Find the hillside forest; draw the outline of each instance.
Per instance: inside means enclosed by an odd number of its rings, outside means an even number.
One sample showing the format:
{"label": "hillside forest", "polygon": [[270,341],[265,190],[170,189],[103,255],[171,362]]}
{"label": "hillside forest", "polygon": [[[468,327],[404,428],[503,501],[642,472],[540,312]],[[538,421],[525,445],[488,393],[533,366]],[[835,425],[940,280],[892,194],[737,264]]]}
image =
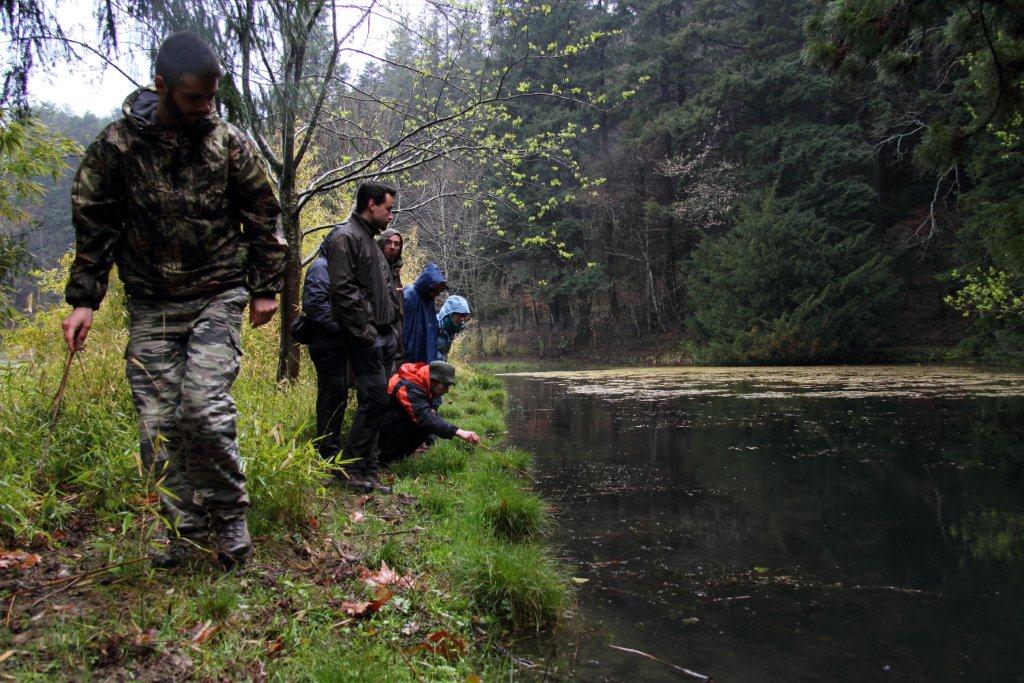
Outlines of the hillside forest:
{"label": "hillside forest", "polygon": [[[280,193],[291,251],[283,303],[279,377],[295,377],[300,356],[286,329],[299,297],[302,268],[328,227],[348,215],[356,183],[376,177],[399,188],[397,228],[407,234],[406,282],[429,260],[442,266],[452,291],[470,298],[475,318],[465,348],[483,355],[676,353],[701,363],[781,363],[966,358],[1019,361],[1024,347],[1024,5],[1021,0],[680,0],[434,3],[388,9],[372,1],[355,9],[315,0],[248,2],[99,2],[100,31],[93,49],[115,62],[129,43],[152,50],[171,29],[188,28],[207,36],[224,62],[219,114],[244,128],[258,145]],[[8,321],[39,305],[33,271],[55,268],[74,243],[68,196],[78,154],[110,118],[81,116],[27,99],[35,73],[77,54],[40,5],[5,8],[2,29],[10,36],[1,125],[0,278]],[[385,54],[365,55],[353,38],[374,20],[391,22]]]}

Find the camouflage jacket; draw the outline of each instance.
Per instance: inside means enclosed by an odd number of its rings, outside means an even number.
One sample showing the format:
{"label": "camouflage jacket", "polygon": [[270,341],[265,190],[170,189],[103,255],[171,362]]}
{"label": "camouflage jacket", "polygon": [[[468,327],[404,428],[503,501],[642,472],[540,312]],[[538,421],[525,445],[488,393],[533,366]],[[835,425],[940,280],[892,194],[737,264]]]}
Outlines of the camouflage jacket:
{"label": "camouflage jacket", "polygon": [[76,252],[65,294],[68,304],[98,308],[107,290],[109,272],[115,263],[128,295],[151,299],[186,300],[243,285],[255,296],[272,296],[280,289],[287,248],[279,223],[280,205],[254,147],[245,134],[212,114],[200,127],[188,132],[156,125],[148,114],[155,108],[155,90],[142,88],[127,98],[123,107],[124,117],[106,127],[86,151],[72,186],[72,216],[76,234]]}

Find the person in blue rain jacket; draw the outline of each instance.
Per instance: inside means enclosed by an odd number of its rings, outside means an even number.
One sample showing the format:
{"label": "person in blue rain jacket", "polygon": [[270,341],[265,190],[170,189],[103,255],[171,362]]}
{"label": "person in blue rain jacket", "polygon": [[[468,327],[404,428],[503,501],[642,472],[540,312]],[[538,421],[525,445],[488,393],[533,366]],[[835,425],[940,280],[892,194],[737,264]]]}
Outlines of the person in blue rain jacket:
{"label": "person in blue rain jacket", "polygon": [[437,352],[438,359],[447,361],[455,336],[465,329],[466,322],[470,316],[470,309],[468,301],[464,297],[457,295],[451,295],[446,300],[437,316],[438,325]]}
{"label": "person in blue rain jacket", "polygon": [[446,280],[440,268],[434,263],[428,263],[414,282],[403,289],[404,306],[403,337],[405,363],[429,363],[437,359],[438,324],[434,302],[436,298],[446,287]]}

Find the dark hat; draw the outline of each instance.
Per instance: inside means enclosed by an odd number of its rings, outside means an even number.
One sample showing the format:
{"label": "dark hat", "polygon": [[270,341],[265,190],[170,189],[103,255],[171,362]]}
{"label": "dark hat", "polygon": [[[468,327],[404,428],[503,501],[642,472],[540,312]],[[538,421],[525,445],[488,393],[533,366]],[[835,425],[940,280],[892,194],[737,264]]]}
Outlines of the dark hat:
{"label": "dark hat", "polygon": [[430,380],[449,385],[456,385],[455,376],[456,370],[454,366],[444,361],[437,360],[429,363]]}

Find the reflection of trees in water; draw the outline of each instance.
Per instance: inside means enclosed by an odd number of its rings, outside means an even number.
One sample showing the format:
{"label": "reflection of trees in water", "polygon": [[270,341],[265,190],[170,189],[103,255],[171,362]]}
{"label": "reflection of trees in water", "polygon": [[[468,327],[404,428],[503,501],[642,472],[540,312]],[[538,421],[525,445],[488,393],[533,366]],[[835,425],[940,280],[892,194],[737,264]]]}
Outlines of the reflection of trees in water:
{"label": "reflection of trees in water", "polygon": [[[600,395],[567,397],[557,385],[533,382],[521,386],[531,394],[527,401],[545,409],[524,414],[530,421],[527,438],[551,444],[541,454],[549,471],[567,473],[559,484],[596,524],[614,525],[624,517],[671,519],[667,530],[676,534],[666,560],[691,561],[685,556],[695,548],[727,565],[797,564],[820,578],[848,582],[894,582],[902,586],[937,590],[972,563],[996,560],[1021,564],[1023,518],[1021,487],[1024,400],[979,398],[970,400],[829,399],[741,400],[728,397],[703,397],[671,402],[647,403],[603,400]],[[664,528],[631,532],[633,542],[649,542],[654,548],[669,535]]]}
{"label": "reflection of trees in water", "polygon": [[[536,453],[545,493],[560,505],[560,539],[583,574],[594,578],[584,610],[602,627],[592,657],[600,660],[605,642],[634,638],[660,653],[686,652],[692,662],[712,662],[723,679],[758,680],[771,677],[815,680],[825,666],[839,678],[872,680],[883,662],[898,676],[927,680],[965,676],[975,680],[1004,680],[1020,660],[1017,643],[1024,639],[1024,512],[1024,489],[1021,485],[1024,399],[791,398],[782,400],[707,396],[656,402],[607,400],[600,395],[569,395],[556,384],[512,381],[509,389],[521,410],[509,421],[514,434]],[[728,603],[729,596],[749,596],[749,600]]]}

